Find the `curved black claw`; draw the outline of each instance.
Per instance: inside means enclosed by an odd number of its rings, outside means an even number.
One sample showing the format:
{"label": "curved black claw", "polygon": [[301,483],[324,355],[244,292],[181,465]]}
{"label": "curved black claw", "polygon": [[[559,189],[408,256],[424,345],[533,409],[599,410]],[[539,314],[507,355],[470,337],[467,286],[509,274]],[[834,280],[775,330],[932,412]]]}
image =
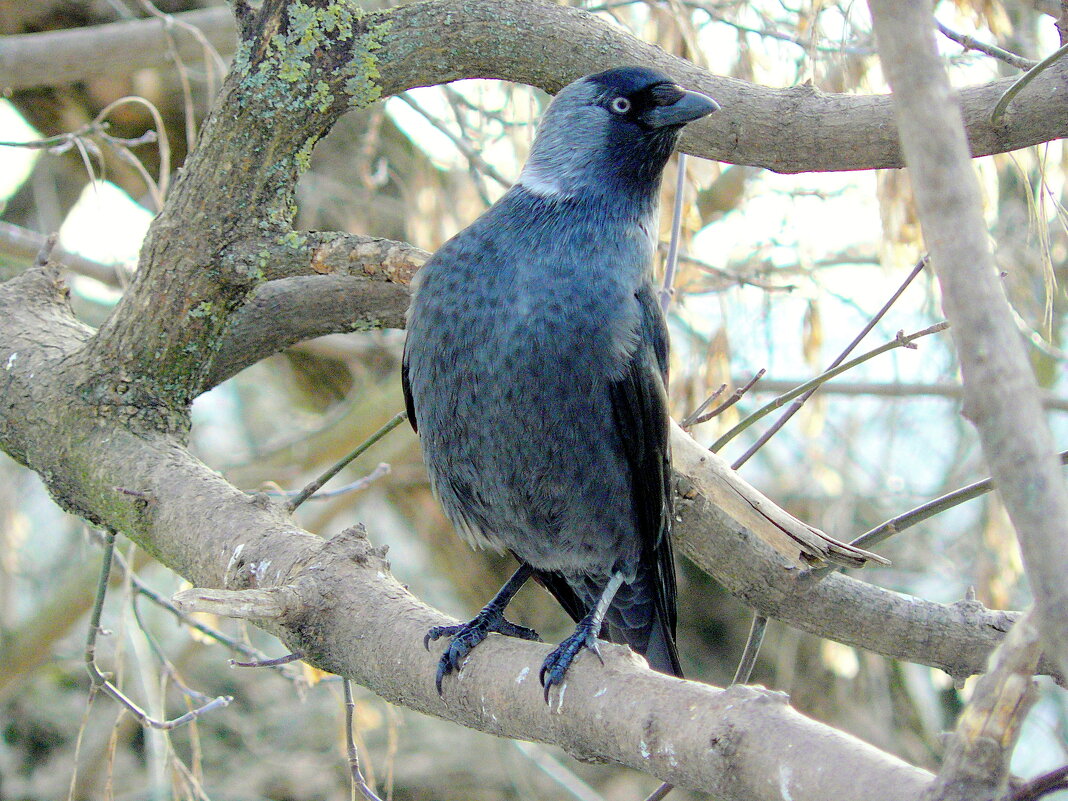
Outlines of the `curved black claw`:
{"label": "curved black claw", "polygon": [[544,662],[539,673],[539,680],[544,689],[544,698],[548,704],[550,691],[553,686],[562,684],[566,672],[575,658],[583,648],[590,650],[596,655],[603,665],[604,661],[600,653],[597,639],[593,632],[593,626],[583,621],[576,628],[575,632],[550,653]]}
{"label": "curved black claw", "polygon": [[440,658],[435,678],[435,684],[438,694],[442,695],[442,683],[445,676],[459,669],[466,656],[492,632],[528,640],[540,641],[539,635],[532,629],[515,624],[505,619],[501,612],[488,613],[484,610],[468,623],[448,626],[439,626],[431,628],[424,637],[424,647],[429,651],[429,643],[447,636],[452,639]]}

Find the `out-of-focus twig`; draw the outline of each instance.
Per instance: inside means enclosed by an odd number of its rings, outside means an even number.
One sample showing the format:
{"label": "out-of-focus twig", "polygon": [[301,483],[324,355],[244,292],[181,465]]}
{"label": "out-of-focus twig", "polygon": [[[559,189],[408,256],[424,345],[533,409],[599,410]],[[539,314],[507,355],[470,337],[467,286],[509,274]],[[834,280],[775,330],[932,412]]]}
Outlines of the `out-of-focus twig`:
{"label": "out-of-focus twig", "polygon": [[[925,256],[919,260],[910,273],[882,307],[876,313],[849,344],[831,363],[825,375],[838,368],[866,336],[878,324],[907,288],[923,269],[927,261]],[[731,465],[736,471],[779,431],[826,380],[821,380],[816,383],[809,382],[811,387],[803,391],[781,417],[741,456]],[[867,356],[854,360],[849,364],[856,364],[877,354],[873,352]],[[910,347],[909,343],[904,343],[905,347]],[[713,450],[718,450],[714,445]]]}
{"label": "out-of-focus twig", "polygon": [[[391,466],[383,461],[371,473],[341,487],[327,491],[321,489],[306,499],[316,501],[331,499],[348,493],[362,491],[379,479],[391,473]],[[286,491],[274,490],[264,490],[263,494],[270,496],[278,496],[295,498],[300,495],[303,490]]]}
{"label": "out-of-focus twig", "polygon": [[1068,44],[1065,44],[1032,67],[1004,92],[997,102],[991,114],[991,122],[995,125],[999,123],[1008,106],[1017,95],[1033,80],[1042,72],[1062,57],[1068,52]]}
{"label": "out-of-focus twig", "polygon": [[[886,521],[853,540],[851,544],[864,548],[875,545],[904,530],[958,505],[988,492],[995,487],[992,478],[987,478],[945,494]],[[1068,464],[1068,451],[1064,451],[1060,454],[1061,464]]]}
{"label": "out-of-focus twig", "polygon": [[1063,766],[1031,780],[1018,789],[1009,797],[1007,801],[1036,801],[1044,796],[1056,791],[1068,789],[1068,766]]}
{"label": "out-of-focus twig", "polygon": [[849,370],[879,355],[899,347],[915,348],[914,340],[948,329],[948,323],[944,321],[907,335],[900,330],[897,337],[881,346],[821,374],[779,397],[765,405],[720,437],[709,449],[716,453],[729,441],[758,420],[792,400],[817,387],[828,380]]}
{"label": "out-of-focus twig", "polygon": [[459,136],[444,122],[431,113],[407,93],[403,93],[396,96],[422,116],[432,125],[450,140],[465,157],[483,173],[505,188],[509,188],[513,183],[500,174],[494,167],[484,160],[470,142]]}
{"label": "out-of-focus twig", "polygon": [[110,681],[110,676],[101,671],[96,662],[96,647],[98,635],[102,630],[100,625],[113,557],[116,533],[112,530],[106,530],[104,538],[104,555],[96,597],[90,619],[89,630],[84,653],[86,667],[91,679],[93,690],[102,691],[127,709],[143,726],[161,730],[170,730],[190,722],[215,709],[224,707],[230,704],[234,698],[228,696],[218,696],[207,703],[171,720],[158,720],[153,718],[130,699]]}
{"label": "out-of-focus twig", "polygon": [[[47,242],[47,236],[5,221],[0,221],[0,253],[17,261],[29,264],[37,263],[39,254]],[[91,260],[59,247],[55,247],[50,252],[58,262],[75,273],[92,278],[116,289],[120,284],[116,276],[116,267]]]}
{"label": "out-of-focus twig", "polygon": [[676,182],[669,245],[665,262],[663,282],[659,297],[661,309],[665,315],[668,311],[674,294],[674,281],[677,270],[681,232],[685,178],[686,156],[681,152],[677,154],[676,171]]}
{"label": "out-of-focus twig", "polygon": [[332,478],[346,466],[366,451],[383,437],[407,419],[407,413],[403,411],[395,415],[367,440],[308,485],[295,497],[286,504],[286,508],[291,512],[295,510],[319,490],[328,481]]}
{"label": "out-of-focus twig", "polygon": [[354,787],[366,801],[383,801],[368,784],[360,768],[358,751],[355,742],[353,723],[355,706],[350,679],[343,679],[345,715],[345,725],[347,756],[352,783]]}
{"label": "out-of-focus twig", "polygon": [[762,368],[752,378],[734,391],[728,399],[711,410],[705,413],[706,408],[725,390],[727,384],[723,385],[680,423],[681,427],[685,429],[710,420],[719,415],[739,401],[745,394],[749,392],[766,373],[766,369]]}
{"label": "out-of-focus twig", "polygon": [[967,35],[956,32],[936,20],[937,29],[946,37],[959,44],[967,50],[973,50],[985,54],[1019,69],[1028,70],[1034,67],[1038,62],[1017,55],[994,45],[988,44]]}

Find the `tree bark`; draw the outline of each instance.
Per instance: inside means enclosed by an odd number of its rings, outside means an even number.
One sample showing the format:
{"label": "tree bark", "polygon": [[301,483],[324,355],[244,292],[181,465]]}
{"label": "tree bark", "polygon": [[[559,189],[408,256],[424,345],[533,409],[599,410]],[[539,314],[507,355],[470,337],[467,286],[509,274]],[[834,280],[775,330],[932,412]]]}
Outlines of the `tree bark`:
{"label": "tree bark", "polygon": [[[369,14],[362,18],[367,28],[381,31],[373,54],[383,98],[414,87],[467,78],[495,78],[525,83],[553,92],[581,75],[632,62],[660,67],[690,87],[708,92],[722,104],[721,112],[686,129],[681,148],[692,155],[736,164],[757,166],[784,173],[891,168],[904,166],[893,120],[893,104],[889,95],[827,94],[810,85],[776,89],[711,74],[638,39],[584,11],[539,0],[429,0]],[[147,20],[81,30],[23,35],[0,40],[0,87],[17,89],[166,64],[167,53],[162,22]],[[1005,152],[1068,135],[1068,65],[1062,62],[1037,78],[998,126],[990,122],[990,110],[1014,79],[1009,78],[959,90],[973,156]],[[223,40],[234,27],[218,8],[174,17],[203,27],[211,42]],[[186,32],[174,31],[184,58],[197,59],[199,47]],[[589,46],[573,47],[580,40]]]}

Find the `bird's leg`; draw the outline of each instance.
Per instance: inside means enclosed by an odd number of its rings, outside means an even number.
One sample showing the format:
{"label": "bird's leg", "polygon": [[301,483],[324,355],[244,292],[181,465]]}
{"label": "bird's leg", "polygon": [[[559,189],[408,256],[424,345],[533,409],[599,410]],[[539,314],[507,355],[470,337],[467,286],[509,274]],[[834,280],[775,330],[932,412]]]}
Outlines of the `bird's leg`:
{"label": "bird's leg", "polygon": [[547,704],[551,687],[562,683],[567,670],[578,653],[584,648],[591,649],[603,664],[597,643],[597,635],[600,631],[603,620],[619,588],[623,582],[623,574],[617,571],[611,576],[595,606],[577,625],[574,633],[552,651],[543,664],[539,674],[539,679],[544,689]]}
{"label": "bird's leg", "polygon": [[444,676],[459,669],[461,663],[473,648],[493,632],[529,640],[541,641],[535,630],[512,623],[504,618],[504,610],[507,605],[532,574],[534,569],[524,562],[488,604],[469,622],[457,625],[432,627],[424,637],[424,645],[429,651],[429,642],[444,637],[452,637],[439,662],[435,682],[438,693],[442,694],[442,683]]}

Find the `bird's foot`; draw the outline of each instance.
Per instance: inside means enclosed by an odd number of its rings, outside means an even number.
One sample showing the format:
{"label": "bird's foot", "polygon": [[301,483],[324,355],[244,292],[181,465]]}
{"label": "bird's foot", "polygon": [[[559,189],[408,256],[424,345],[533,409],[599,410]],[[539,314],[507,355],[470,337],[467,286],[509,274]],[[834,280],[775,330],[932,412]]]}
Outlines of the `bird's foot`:
{"label": "bird's foot", "polygon": [[575,632],[550,653],[542,665],[539,675],[539,679],[544,689],[544,698],[548,704],[550,691],[553,686],[562,684],[566,672],[575,658],[584,648],[593,652],[604,665],[599,649],[598,641],[594,633],[595,626],[586,620],[582,620],[576,628]]}
{"label": "bird's foot", "polygon": [[505,619],[501,611],[483,609],[476,617],[467,623],[448,626],[439,626],[431,628],[424,637],[424,647],[429,651],[429,643],[444,637],[452,638],[439,660],[435,681],[438,694],[442,695],[442,683],[445,676],[459,669],[463,661],[474,647],[480,643],[491,633],[499,633],[503,635],[540,642],[540,636],[532,629],[515,624]]}

